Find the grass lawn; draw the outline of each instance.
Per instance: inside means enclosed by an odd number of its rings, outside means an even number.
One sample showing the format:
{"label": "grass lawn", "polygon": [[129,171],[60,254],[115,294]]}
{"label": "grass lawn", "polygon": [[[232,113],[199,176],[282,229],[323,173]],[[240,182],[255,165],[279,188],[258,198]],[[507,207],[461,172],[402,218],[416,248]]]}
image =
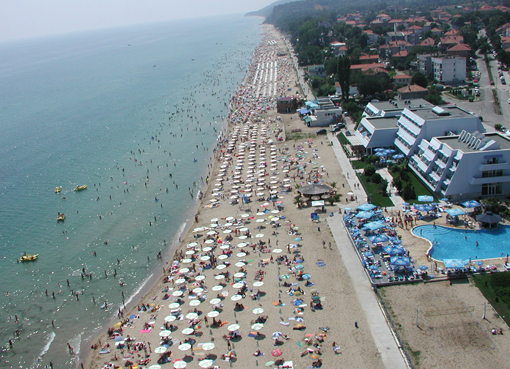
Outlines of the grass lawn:
{"label": "grass lawn", "polygon": [[373,183],[369,183],[366,176],[360,174],[359,177],[362,182],[365,189],[370,197],[370,202],[374,205],[382,207],[390,207],[394,205],[390,198],[379,193],[378,189],[378,185]]}
{"label": "grass lawn", "polygon": [[507,325],[510,325],[510,273],[491,273],[489,274],[482,274],[473,276],[476,285],[501,317],[505,321]]}
{"label": "grass lawn", "polygon": [[339,140],[342,145],[350,145],[350,143],[343,133],[341,133],[337,135],[338,140]]}
{"label": "grass lawn", "polygon": [[[422,195],[426,195],[431,196],[434,198],[434,202],[438,202],[438,200],[430,190],[426,187],[423,184],[414,173],[413,173],[410,169],[408,173],[411,182],[413,186],[417,197]],[[415,200],[411,200],[408,202],[413,203],[423,203],[416,199]]]}
{"label": "grass lawn", "polygon": [[[438,200],[434,195],[419,179],[414,173],[412,170],[409,169],[406,171],[409,177],[411,183],[414,188],[416,196],[416,199],[407,199],[406,201],[412,204],[416,203],[417,204],[424,203],[417,200],[417,197],[422,195],[426,195],[431,196],[434,198],[434,202],[438,202]],[[390,170],[390,173],[393,177],[393,175]]]}
{"label": "grass lawn", "polygon": [[365,162],[360,160],[353,160],[355,161],[351,161],[351,164],[354,169],[363,169],[368,166],[371,165],[369,162]]}

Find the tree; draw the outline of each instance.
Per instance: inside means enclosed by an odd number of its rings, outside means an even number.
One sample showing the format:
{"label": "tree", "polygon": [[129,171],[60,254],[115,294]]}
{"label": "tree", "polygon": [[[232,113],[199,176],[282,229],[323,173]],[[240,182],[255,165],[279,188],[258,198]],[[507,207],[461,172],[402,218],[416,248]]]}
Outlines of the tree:
{"label": "tree", "polygon": [[415,84],[425,88],[427,87],[428,83],[426,76],[421,72],[418,72],[414,73],[411,80],[411,84]]}
{"label": "tree", "polygon": [[340,85],[342,93],[342,97],[345,101],[349,99],[350,77],[350,72],[351,62],[350,58],[346,56],[338,57],[337,71],[337,75],[338,81]]}
{"label": "tree", "polygon": [[370,177],[374,175],[376,173],[376,169],[375,166],[371,165],[367,165],[364,170],[364,174],[366,177]]}
{"label": "tree", "polygon": [[411,183],[406,183],[402,191],[402,197],[406,200],[416,199],[416,194],[414,188]]}
{"label": "tree", "polygon": [[378,185],[378,189],[379,193],[384,194],[388,193],[387,192],[388,181],[387,180],[383,178],[379,184]]}

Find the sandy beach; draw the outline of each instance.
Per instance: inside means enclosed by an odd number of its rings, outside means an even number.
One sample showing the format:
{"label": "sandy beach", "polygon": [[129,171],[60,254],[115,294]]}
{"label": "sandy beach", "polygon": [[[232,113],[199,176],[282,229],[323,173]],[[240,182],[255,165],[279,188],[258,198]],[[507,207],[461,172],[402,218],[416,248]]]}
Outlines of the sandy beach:
{"label": "sandy beach", "polygon": [[[294,203],[298,187],[316,181],[336,187],[340,194],[350,191],[326,137],[286,141],[286,131],[295,126],[305,128],[299,121],[288,116],[276,114],[274,95],[285,95],[289,89],[296,90],[297,77],[283,39],[271,26],[264,26],[263,42],[256,51],[245,82],[232,101],[233,111],[229,118],[229,129],[217,149],[215,162],[194,223],[173,258],[166,261],[165,275],[142,299],[132,311],[125,311],[117,324],[99,337],[83,365],[87,368],[123,367],[133,362],[134,367],[149,367],[168,360],[162,367],[221,368],[241,366],[254,367],[285,365],[301,368],[322,364],[327,367],[347,366],[371,368],[382,367],[380,355],[371,336],[348,275],[342,272],[342,260],[324,218],[339,208],[327,205],[318,222],[311,222],[312,207],[298,209]],[[244,203],[245,196],[249,196],[250,202]]]}

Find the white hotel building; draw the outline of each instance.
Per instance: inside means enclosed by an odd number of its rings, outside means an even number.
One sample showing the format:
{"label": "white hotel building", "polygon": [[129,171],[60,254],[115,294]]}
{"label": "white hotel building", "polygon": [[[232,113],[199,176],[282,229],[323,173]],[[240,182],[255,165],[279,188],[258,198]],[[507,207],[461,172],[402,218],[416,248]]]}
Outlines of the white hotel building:
{"label": "white hotel building", "polygon": [[439,107],[405,107],[399,116],[389,117],[384,116],[363,118],[355,134],[369,152],[378,147],[396,147],[408,158],[410,167],[426,186],[439,197],[447,197],[457,200],[510,193],[510,140],[507,136],[497,133],[486,133],[480,118],[454,105]]}

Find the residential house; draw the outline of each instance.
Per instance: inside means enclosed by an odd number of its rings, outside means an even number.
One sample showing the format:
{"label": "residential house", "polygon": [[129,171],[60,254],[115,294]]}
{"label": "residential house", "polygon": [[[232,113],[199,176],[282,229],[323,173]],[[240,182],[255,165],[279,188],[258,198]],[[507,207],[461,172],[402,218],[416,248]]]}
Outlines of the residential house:
{"label": "residential house", "polygon": [[364,30],[363,32],[367,37],[367,41],[368,45],[371,45],[376,44],[379,37],[379,35],[375,33],[371,30]]}
{"label": "residential house", "polygon": [[424,98],[428,93],[428,89],[415,84],[411,85],[409,85],[402,87],[397,90],[398,95],[398,99],[401,100],[417,99]]}
{"label": "residential house", "polygon": [[368,64],[377,63],[379,58],[379,56],[377,55],[360,55],[359,59],[359,63],[362,64]]}
{"label": "residential house", "polygon": [[391,56],[392,60],[393,60],[397,63],[405,63],[407,59],[408,56],[408,52],[405,50],[403,50],[396,53]]}
{"label": "residential house", "polygon": [[397,32],[387,32],[386,35],[386,43],[389,43],[395,41],[405,41],[405,36],[403,32],[399,31]]}
{"label": "residential house", "polygon": [[412,77],[412,76],[404,74],[398,74],[393,77],[393,78],[395,85],[400,85],[405,86],[410,85]]}
{"label": "residential house", "polygon": [[419,43],[419,46],[428,47],[433,47],[435,44],[435,40],[433,38],[429,37],[423,40]]}
{"label": "residential house", "polygon": [[470,54],[471,53],[471,49],[468,45],[459,43],[449,48],[446,53],[450,56],[455,56],[467,58]]}

